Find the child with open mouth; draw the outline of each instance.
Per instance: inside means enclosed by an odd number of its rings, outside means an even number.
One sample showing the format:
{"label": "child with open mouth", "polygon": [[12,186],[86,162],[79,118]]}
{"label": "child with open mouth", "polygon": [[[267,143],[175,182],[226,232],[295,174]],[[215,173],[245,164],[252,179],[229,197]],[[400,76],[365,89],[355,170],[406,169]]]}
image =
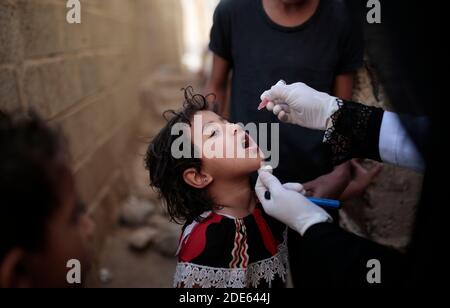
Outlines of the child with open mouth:
{"label": "child with open mouth", "polygon": [[[287,272],[287,252],[284,225],[265,214],[250,183],[250,175],[260,168],[264,158],[255,141],[238,125],[230,123],[208,109],[207,99],[200,94],[192,95],[192,89],[185,89],[185,101],[181,111],[169,111],[165,113],[167,123],[149,145],[146,157],[146,166],[149,171],[151,186],[155,188],[164,200],[169,214],[173,220],[184,223],[177,254],[178,260],[174,281],[174,287],[283,287]],[[288,183],[291,189],[302,191],[301,184]],[[178,150],[191,155],[179,155]],[[180,125],[184,126],[182,130],[174,129]],[[186,142],[179,143],[180,138]]]}

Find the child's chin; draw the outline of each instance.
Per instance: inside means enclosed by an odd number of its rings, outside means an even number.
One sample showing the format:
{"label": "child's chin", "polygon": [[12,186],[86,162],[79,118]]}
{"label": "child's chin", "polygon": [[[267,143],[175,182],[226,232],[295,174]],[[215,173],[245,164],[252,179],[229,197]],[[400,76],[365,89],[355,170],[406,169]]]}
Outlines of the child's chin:
{"label": "child's chin", "polygon": [[258,156],[257,158],[250,158],[246,159],[246,166],[249,167],[245,169],[248,169],[250,173],[257,171],[261,166],[261,164],[264,160],[263,158]]}

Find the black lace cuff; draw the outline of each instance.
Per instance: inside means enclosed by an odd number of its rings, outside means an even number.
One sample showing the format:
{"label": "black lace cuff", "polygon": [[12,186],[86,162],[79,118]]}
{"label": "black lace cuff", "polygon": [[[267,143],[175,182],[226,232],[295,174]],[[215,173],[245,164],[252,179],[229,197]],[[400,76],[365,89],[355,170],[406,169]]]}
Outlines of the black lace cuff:
{"label": "black lace cuff", "polygon": [[383,110],[379,108],[371,107],[357,103],[346,101],[338,100],[339,109],[331,116],[332,126],[325,131],[324,142],[329,145],[334,165],[336,165],[353,158],[368,158],[380,161],[378,148],[379,136],[383,114]]}

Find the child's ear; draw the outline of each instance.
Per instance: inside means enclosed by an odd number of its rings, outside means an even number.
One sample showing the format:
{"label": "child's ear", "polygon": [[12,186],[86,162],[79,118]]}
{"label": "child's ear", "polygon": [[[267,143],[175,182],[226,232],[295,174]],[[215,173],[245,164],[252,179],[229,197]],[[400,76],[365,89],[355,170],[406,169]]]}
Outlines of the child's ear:
{"label": "child's ear", "polygon": [[200,189],[205,187],[209,185],[212,181],[212,177],[207,174],[203,173],[201,173],[194,168],[187,168],[183,173],[183,178],[186,183],[191,186]]}
{"label": "child's ear", "polygon": [[14,248],[5,255],[0,264],[0,288],[22,288],[31,287],[31,281],[27,275],[24,266],[26,256],[24,250],[20,248]]}

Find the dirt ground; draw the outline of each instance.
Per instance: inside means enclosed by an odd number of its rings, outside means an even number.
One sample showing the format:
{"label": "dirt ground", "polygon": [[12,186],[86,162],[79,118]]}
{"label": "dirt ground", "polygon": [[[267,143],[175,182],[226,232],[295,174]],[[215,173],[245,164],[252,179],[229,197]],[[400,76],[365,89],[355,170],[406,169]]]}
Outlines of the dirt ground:
{"label": "dirt ground", "polygon": [[141,252],[136,252],[129,249],[127,239],[132,231],[127,228],[119,227],[114,233],[109,236],[105,243],[105,245],[100,257],[99,263],[101,268],[109,270],[110,276],[110,281],[101,284],[101,287],[108,288],[172,288],[173,276],[176,264],[176,257],[165,257],[151,248]]}

